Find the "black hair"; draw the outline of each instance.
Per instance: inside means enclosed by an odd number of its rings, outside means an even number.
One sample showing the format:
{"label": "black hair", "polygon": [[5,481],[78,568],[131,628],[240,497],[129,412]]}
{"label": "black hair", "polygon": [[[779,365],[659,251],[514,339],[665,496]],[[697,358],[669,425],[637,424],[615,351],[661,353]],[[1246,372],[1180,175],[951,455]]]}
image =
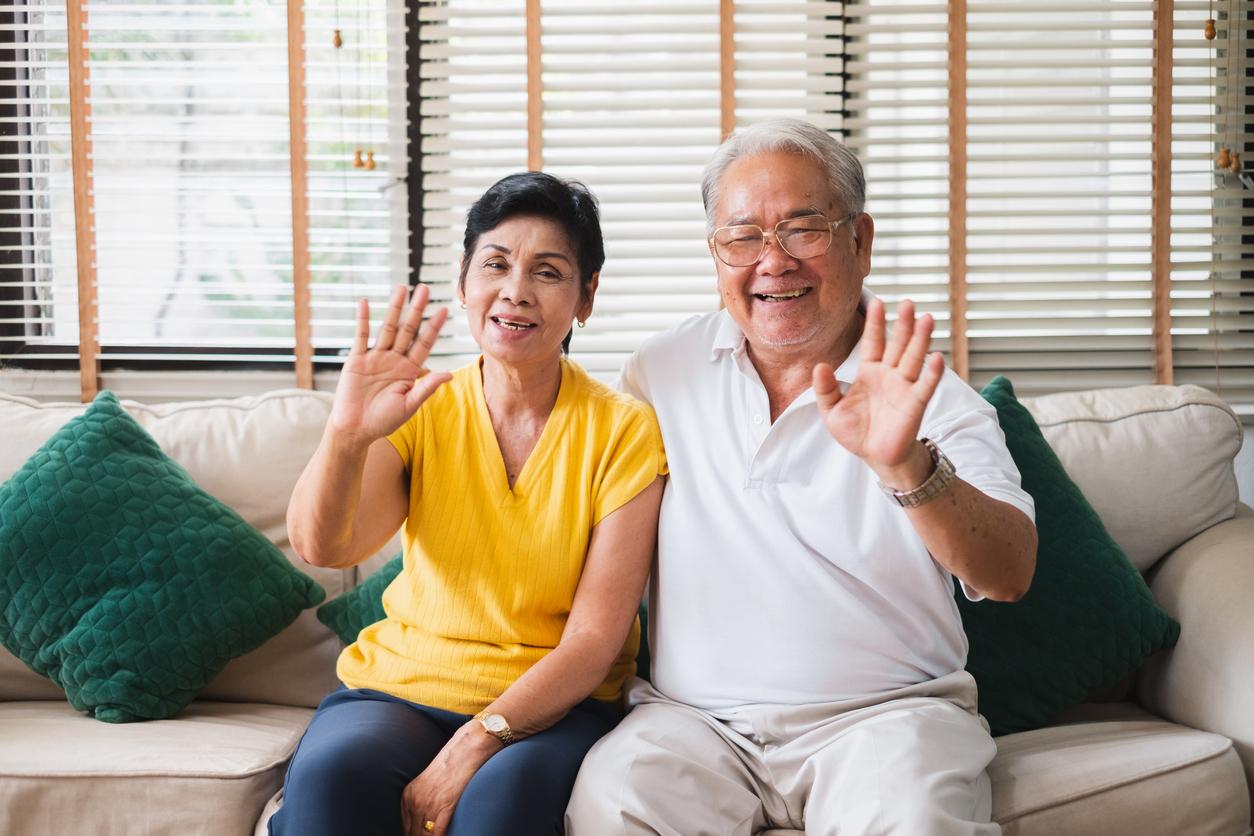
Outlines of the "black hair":
{"label": "black hair", "polygon": [[[605,254],[597,200],[584,184],[574,180],[564,180],[543,172],[525,172],[507,176],[490,187],[469,209],[465,228],[462,270],[459,279],[459,286],[464,283],[473,252],[481,235],[515,216],[528,215],[549,218],[562,228],[575,252],[577,269],[581,287],[581,299],[586,297],[593,275],[599,272],[605,260]],[[563,340],[563,350],[567,352],[573,331]]]}

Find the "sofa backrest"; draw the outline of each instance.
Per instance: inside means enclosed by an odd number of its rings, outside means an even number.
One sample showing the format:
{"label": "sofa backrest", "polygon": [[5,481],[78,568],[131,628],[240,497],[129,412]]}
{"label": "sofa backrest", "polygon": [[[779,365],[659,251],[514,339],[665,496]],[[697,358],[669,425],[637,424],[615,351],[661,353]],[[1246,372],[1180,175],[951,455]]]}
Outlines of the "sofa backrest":
{"label": "sofa backrest", "polygon": [[[232,508],[276,545],[296,567],[323,584],[329,599],[352,587],[357,571],[313,568],[296,557],[286,536],[285,513],[296,480],[316,448],[330,411],[331,395],[303,390],[283,390],[246,398],[145,405],[123,400],[122,405],[151,433],[163,450],[185,468],[200,487]],[[291,626],[260,648],[233,661],[201,692],[201,699],[313,706],[336,685],[335,661],[342,646],[337,637],[317,620],[314,609],[304,611]],[[86,408],[80,404],[46,404],[0,392],[0,427],[4,428],[5,443],[0,448],[0,483],[8,479],[59,427]],[[0,647],[0,700],[64,698],[59,689]]]}
{"label": "sofa backrest", "polygon": [[1223,400],[1206,389],[1192,385],[1171,386],[1155,385],[1058,394],[1022,399],[1067,470],[1134,565],[1143,572],[1191,536],[1234,515],[1239,500],[1233,461],[1244,439],[1240,419]]}

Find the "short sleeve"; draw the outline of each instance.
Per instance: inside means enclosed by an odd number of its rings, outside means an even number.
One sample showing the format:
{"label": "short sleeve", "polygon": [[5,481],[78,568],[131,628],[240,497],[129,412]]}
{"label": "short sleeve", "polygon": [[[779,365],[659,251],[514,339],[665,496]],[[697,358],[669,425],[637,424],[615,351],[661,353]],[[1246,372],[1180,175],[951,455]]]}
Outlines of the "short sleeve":
{"label": "short sleeve", "polygon": [[635,402],[625,413],[625,419],[615,423],[614,433],[606,447],[606,460],[596,489],[592,511],[594,525],[631,500],[652,483],[657,477],[669,473],[659,426],[652,408],[642,402]]}
{"label": "short sleeve", "polygon": [[421,446],[420,442],[426,411],[426,403],[387,438],[400,455],[406,470],[412,475],[419,469],[415,465],[415,457],[421,458]]}
{"label": "short sleeve", "polygon": [[1022,488],[1020,474],[1008,449],[993,406],[951,371],[947,370],[924,420],[920,434],[929,438],[941,449],[954,465],[957,476],[990,497],[1008,503],[1035,521],[1035,511],[1033,498]]}

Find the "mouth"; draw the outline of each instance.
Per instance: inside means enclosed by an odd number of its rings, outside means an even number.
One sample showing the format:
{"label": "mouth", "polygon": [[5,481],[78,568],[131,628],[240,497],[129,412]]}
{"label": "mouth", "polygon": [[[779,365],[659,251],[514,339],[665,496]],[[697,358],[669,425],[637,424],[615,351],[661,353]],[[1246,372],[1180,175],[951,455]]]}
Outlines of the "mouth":
{"label": "mouth", "polygon": [[754,293],[753,296],[758,300],[771,303],[784,302],[796,299],[806,295],[811,292],[811,288],[805,287],[786,291],[782,291],[775,293]]}
{"label": "mouth", "polygon": [[526,320],[500,316],[490,316],[491,321],[504,329],[514,331],[525,331],[537,327],[536,323],[531,322]]}

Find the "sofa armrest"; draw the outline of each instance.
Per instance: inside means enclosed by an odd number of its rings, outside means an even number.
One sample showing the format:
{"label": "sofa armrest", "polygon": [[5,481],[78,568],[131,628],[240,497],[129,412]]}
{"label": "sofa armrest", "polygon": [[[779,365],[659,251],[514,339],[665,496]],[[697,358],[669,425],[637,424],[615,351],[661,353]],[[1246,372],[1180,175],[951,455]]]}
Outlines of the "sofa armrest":
{"label": "sofa armrest", "polygon": [[1138,680],[1138,697],[1143,707],[1173,722],[1227,736],[1232,740],[1244,766],[1249,787],[1254,788],[1254,607],[1249,606],[1254,590],[1254,513],[1242,507],[1236,517],[1215,525],[1185,542],[1160,562],[1149,581],[1157,603],[1182,624],[1178,644],[1170,651],[1158,654],[1145,666]]}

